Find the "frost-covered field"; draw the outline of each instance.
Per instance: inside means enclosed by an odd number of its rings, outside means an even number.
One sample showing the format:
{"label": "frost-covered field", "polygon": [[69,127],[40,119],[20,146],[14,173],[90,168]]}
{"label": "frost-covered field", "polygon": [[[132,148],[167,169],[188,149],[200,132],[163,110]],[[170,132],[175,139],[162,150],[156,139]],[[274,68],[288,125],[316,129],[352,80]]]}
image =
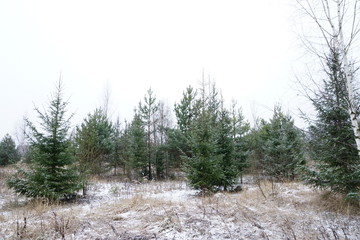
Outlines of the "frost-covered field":
{"label": "frost-covered field", "polygon": [[268,182],[264,182],[259,186],[249,177],[243,186],[244,190],[238,193],[218,193],[212,196],[200,197],[196,191],[190,189],[185,182],[178,181],[158,182],[151,182],[139,184],[95,180],[90,187],[88,197],[77,202],[59,205],[52,205],[36,202],[30,202],[25,199],[15,195],[5,187],[3,180],[0,184],[0,239],[155,239],[360,239],[360,214],[355,212],[354,208],[349,207],[336,200],[325,201],[320,193],[300,183],[280,183],[272,184]]}

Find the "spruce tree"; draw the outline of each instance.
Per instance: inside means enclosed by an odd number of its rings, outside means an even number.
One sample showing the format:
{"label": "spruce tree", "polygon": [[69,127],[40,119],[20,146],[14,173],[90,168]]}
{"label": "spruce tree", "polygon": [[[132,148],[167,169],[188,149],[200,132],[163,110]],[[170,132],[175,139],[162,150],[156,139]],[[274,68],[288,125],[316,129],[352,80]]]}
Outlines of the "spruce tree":
{"label": "spruce tree", "polygon": [[235,142],[233,138],[233,130],[229,111],[223,107],[223,101],[219,99],[217,90],[214,85],[207,85],[203,83],[201,91],[201,99],[197,100],[198,108],[198,112],[193,120],[191,124],[190,136],[191,156],[187,158],[187,177],[190,183],[194,188],[208,191],[229,190],[237,180],[239,174],[239,170],[235,152]]}
{"label": "spruce tree", "polygon": [[14,141],[10,135],[8,134],[6,134],[0,143],[0,166],[3,166],[18,162],[19,161],[21,157],[19,152],[16,148],[16,145]]}
{"label": "spruce tree", "polygon": [[28,171],[19,170],[17,174],[11,178],[8,182],[9,187],[14,189],[16,192],[32,198],[45,198],[54,201],[71,197],[81,188],[78,174],[73,167],[74,156],[71,141],[68,133],[70,126],[70,118],[66,118],[66,108],[69,103],[63,100],[62,85],[60,80],[46,112],[42,112],[37,108],[35,109],[39,116],[40,122],[41,130],[26,118],[26,124],[29,129],[28,136],[32,153],[31,157],[30,170]]}
{"label": "spruce tree", "polygon": [[220,167],[222,172],[222,176],[218,185],[222,187],[225,191],[236,182],[239,171],[235,156],[235,144],[232,133],[231,119],[230,118],[229,113],[226,109],[222,109],[219,114],[219,119],[217,123],[215,136],[216,138],[216,153],[220,158]]}
{"label": "spruce tree", "polygon": [[249,164],[250,170],[253,174],[257,174],[259,175],[263,174],[264,170],[263,159],[265,158],[263,146],[264,146],[264,136],[266,133],[266,129],[268,125],[268,121],[267,123],[264,119],[257,119],[255,123],[255,126],[251,128],[249,132],[246,136],[246,140],[249,153],[248,157],[249,159]]}
{"label": "spruce tree", "polygon": [[238,171],[240,175],[241,183],[243,179],[242,176],[245,169],[249,167],[249,152],[250,154],[249,147],[248,134],[250,130],[250,123],[246,122],[244,117],[242,113],[242,108],[236,108],[236,102],[233,102],[229,113],[230,115],[230,119],[231,131],[232,139],[234,143],[235,153],[234,152]]}
{"label": "spruce tree", "polygon": [[191,139],[193,156],[188,158],[187,159],[187,177],[190,183],[195,189],[199,189],[203,191],[213,191],[218,190],[224,176],[221,166],[221,160],[222,156],[220,154],[216,154],[217,148],[215,134],[215,127],[211,124],[212,118],[210,111],[209,112],[205,108],[195,121]]}
{"label": "spruce tree", "polygon": [[[309,126],[310,140],[309,144],[311,157],[314,161],[314,169],[307,169],[305,177],[306,181],[316,187],[342,193],[350,197],[359,198],[360,182],[359,158],[351,123],[347,109],[348,103],[344,73],[341,64],[339,51],[336,49],[331,49],[330,53],[327,59],[325,73],[326,71],[327,78],[323,80],[323,84],[311,99],[317,113],[317,119]],[[357,102],[359,106],[359,98]]]}
{"label": "spruce tree", "polygon": [[267,175],[280,179],[295,179],[297,168],[305,163],[302,136],[301,131],[295,126],[292,118],[288,115],[286,115],[282,112],[280,107],[275,107],[273,116],[269,123],[262,125],[263,129],[261,137],[264,157],[262,161],[263,163],[264,169]]}

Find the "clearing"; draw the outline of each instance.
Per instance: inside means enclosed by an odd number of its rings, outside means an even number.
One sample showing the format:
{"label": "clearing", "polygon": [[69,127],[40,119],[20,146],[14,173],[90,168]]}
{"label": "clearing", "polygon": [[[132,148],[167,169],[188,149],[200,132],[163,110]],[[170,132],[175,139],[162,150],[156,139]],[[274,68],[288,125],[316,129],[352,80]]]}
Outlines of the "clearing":
{"label": "clearing", "polygon": [[322,192],[310,188],[299,182],[277,183],[262,181],[260,185],[250,176],[246,178],[243,186],[243,191],[236,193],[218,193],[211,196],[198,196],[197,191],[193,190],[183,181],[146,182],[141,184],[102,180],[93,180],[86,199],[81,199],[76,202],[56,205],[27,200],[23,197],[18,196],[5,187],[4,169],[0,169],[0,239],[128,239],[138,240],[157,239],[298,239],[360,239],[360,216],[358,209],[344,204],[340,197],[327,195]]}

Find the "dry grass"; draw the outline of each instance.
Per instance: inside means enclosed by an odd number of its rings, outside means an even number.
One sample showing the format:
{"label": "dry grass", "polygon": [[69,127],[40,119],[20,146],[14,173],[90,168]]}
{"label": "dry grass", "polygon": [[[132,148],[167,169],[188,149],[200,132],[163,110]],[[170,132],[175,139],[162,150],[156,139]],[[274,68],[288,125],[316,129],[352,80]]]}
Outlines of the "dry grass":
{"label": "dry grass", "polygon": [[79,224],[79,222],[74,214],[63,213],[61,205],[52,205],[37,201],[33,201],[23,206],[15,207],[13,211],[7,213],[3,218],[2,230],[0,232],[0,238],[7,239],[65,239],[65,236],[77,231]]}
{"label": "dry grass", "polygon": [[[76,203],[66,204],[51,204],[39,201],[28,201],[19,197],[17,201],[11,200],[14,195],[11,191],[1,188],[3,200],[0,204],[0,239],[326,239],[360,239],[359,216],[359,209],[348,205],[339,196],[327,195],[296,182],[278,183],[266,181],[255,182],[249,181],[243,185],[244,191],[237,193],[218,193],[211,196],[198,196],[188,188],[185,182],[173,181],[161,182],[127,183],[98,179],[92,179],[93,183],[89,186],[89,197]],[[1,178],[0,186],[4,186]]]}
{"label": "dry grass", "polygon": [[359,215],[360,211],[360,207],[359,203],[350,202],[345,200],[343,195],[325,191],[320,194],[318,194],[312,203],[313,206],[317,206],[321,211],[325,211],[330,212],[335,214],[351,216],[355,216]]}

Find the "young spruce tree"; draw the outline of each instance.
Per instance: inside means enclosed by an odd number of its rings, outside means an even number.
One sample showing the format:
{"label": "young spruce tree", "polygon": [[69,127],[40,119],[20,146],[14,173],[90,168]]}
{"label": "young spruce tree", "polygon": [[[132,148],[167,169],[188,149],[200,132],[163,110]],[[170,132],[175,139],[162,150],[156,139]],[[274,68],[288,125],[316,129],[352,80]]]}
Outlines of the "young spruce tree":
{"label": "young spruce tree", "polygon": [[33,123],[26,119],[26,124],[29,129],[28,137],[30,144],[32,153],[30,166],[28,171],[19,170],[17,174],[8,180],[8,186],[17,192],[31,198],[45,198],[54,201],[74,196],[75,192],[81,188],[78,174],[74,169],[72,165],[74,160],[73,153],[69,136],[70,119],[66,117],[66,109],[68,102],[63,101],[62,84],[60,80],[46,112],[42,112],[37,108],[35,109],[39,116],[40,122],[41,130],[36,127]]}
{"label": "young spruce tree", "polygon": [[242,108],[236,108],[236,103],[237,102],[233,101],[229,112],[230,116],[230,122],[232,139],[234,144],[234,155],[240,177],[241,183],[243,183],[243,173],[249,165],[249,143],[247,135],[249,134],[250,129],[250,125],[245,119],[242,112]]}
{"label": "young spruce tree", "polygon": [[217,143],[215,135],[216,134],[214,125],[211,124],[212,120],[212,115],[207,109],[203,109],[201,113],[195,121],[191,139],[193,156],[187,158],[187,177],[190,183],[195,189],[199,189],[203,191],[215,191],[220,186],[224,176],[221,163],[222,155],[217,154]]}
{"label": "young spruce tree", "polygon": [[219,118],[216,125],[216,135],[215,133],[217,149],[216,147],[216,153],[221,159],[220,164],[220,168],[222,172],[222,175],[218,184],[220,186],[222,186],[225,191],[234,184],[239,174],[238,162],[236,161],[235,154],[235,144],[232,133],[231,118],[230,120],[229,112],[225,109],[221,109],[219,114]]}
{"label": "young spruce tree", "polygon": [[262,149],[264,156],[262,161],[265,172],[268,175],[280,179],[295,179],[297,168],[305,164],[302,134],[300,130],[294,125],[294,121],[290,116],[283,113],[280,107],[275,107],[273,116],[269,123],[265,123],[262,127],[261,135]]}
{"label": "young spruce tree", "polygon": [[205,191],[229,190],[235,183],[239,174],[238,164],[236,160],[235,149],[235,143],[233,136],[230,114],[223,106],[223,100],[219,99],[217,90],[214,85],[209,85],[208,92],[204,82],[201,91],[201,99],[198,101],[199,105],[198,112],[191,123],[190,137],[191,157],[186,157],[187,163],[187,177],[190,183],[195,189],[199,189]]}

